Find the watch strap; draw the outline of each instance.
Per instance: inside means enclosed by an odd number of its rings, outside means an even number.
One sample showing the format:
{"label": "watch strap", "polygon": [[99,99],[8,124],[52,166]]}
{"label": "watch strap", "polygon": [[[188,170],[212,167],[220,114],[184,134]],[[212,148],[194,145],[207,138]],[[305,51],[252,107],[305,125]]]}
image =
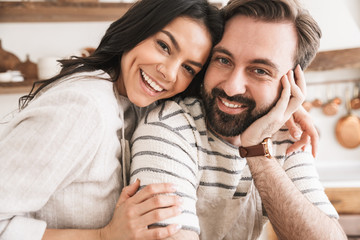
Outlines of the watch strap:
{"label": "watch strap", "polygon": [[266,154],[264,146],[264,144],[263,142],[257,145],[246,147],[239,147],[239,151],[240,155],[242,158],[247,157],[261,156],[265,156]]}

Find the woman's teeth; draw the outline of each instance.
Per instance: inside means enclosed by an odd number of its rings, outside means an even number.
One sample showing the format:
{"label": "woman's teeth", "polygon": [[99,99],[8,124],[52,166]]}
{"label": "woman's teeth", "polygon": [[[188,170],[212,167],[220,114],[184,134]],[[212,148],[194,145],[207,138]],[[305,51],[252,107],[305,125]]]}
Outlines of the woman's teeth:
{"label": "woman's teeth", "polygon": [[144,80],[156,91],[160,92],[164,90],[164,89],[160,87],[160,86],[150,79],[151,78],[142,71],[141,72],[141,73],[143,77]]}
{"label": "woman's teeth", "polygon": [[240,105],[229,103],[221,99],[221,101],[226,107],[233,108],[239,108],[243,106],[241,105]]}

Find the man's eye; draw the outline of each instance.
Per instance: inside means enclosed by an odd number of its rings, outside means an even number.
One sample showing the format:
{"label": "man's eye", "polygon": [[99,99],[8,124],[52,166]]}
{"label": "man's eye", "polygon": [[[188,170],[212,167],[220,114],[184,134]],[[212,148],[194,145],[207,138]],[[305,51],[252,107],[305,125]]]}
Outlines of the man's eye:
{"label": "man's eye", "polygon": [[218,57],[214,60],[216,60],[222,64],[228,65],[230,62],[227,58],[219,57]]}
{"label": "man's eye", "polygon": [[268,74],[265,70],[261,69],[255,69],[255,73],[262,75],[267,75]]}
{"label": "man's eye", "polygon": [[170,51],[168,46],[163,42],[161,41],[157,41],[158,45],[165,51],[168,53],[170,52],[168,51]]}

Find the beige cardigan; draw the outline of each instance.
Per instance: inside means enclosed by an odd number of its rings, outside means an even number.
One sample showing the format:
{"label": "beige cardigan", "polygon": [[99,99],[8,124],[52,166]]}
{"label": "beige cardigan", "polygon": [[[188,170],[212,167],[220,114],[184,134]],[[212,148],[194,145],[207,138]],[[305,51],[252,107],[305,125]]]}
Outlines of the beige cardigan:
{"label": "beige cardigan", "polygon": [[8,124],[0,136],[0,239],[41,239],[46,227],[51,228],[98,228],[107,224],[111,219],[115,205],[122,188],[121,166],[120,162],[122,153],[119,139],[122,135],[123,128],[126,140],[130,138],[138,120],[142,113],[139,108],[133,106],[128,99],[117,95],[114,91],[112,82],[101,79],[110,77],[100,70],[92,73],[84,73],[62,82],[44,92],[30,103],[30,105],[14,117]]}

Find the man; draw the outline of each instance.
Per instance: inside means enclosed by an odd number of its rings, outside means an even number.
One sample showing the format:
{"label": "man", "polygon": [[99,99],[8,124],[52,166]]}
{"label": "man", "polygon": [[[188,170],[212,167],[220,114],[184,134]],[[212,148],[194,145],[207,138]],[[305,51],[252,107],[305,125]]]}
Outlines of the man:
{"label": "man", "polygon": [[202,88],[202,100],[194,98],[179,99],[162,104],[146,116],[133,136],[131,179],[139,178],[142,185],[158,182],[171,182],[177,184],[177,194],[183,198],[182,215],[156,225],[160,226],[175,223],[182,225],[182,229],[171,239],[199,239],[199,233],[201,239],[256,239],[260,234],[264,223],[269,219],[277,235],[282,239],[347,239],[337,221],[338,215],[326,196],[320,183],[313,163],[314,159],[309,152],[301,150],[286,156],[286,149],[293,141],[288,130],[281,126],[301,104],[304,99],[305,83],[300,66],[306,68],[318,49],[321,33],[316,23],[307,12],[294,3],[277,0],[233,0],[223,9],[226,22],[224,35],[220,43],[214,47],[211,60],[205,76]]}

